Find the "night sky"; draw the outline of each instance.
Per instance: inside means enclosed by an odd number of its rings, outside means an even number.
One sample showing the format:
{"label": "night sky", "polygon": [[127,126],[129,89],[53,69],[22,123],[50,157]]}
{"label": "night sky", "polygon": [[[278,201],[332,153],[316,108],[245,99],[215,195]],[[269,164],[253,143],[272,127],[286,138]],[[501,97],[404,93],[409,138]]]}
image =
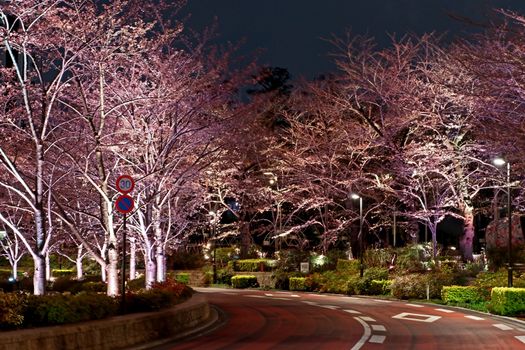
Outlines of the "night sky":
{"label": "night sky", "polygon": [[375,38],[379,47],[386,47],[390,41],[388,33],[400,36],[406,33],[448,32],[450,37],[463,34],[474,29],[450,17],[450,13],[479,20],[487,17],[493,8],[502,8],[514,10],[525,15],[525,0],[334,0],[189,0],[183,14],[191,13],[187,26],[198,31],[211,24],[215,15],[218,20],[219,43],[246,41],[240,52],[244,54],[253,52],[257,49],[264,49],[258,60],[262,64],[287,68],[294,78],[301,75],[311,78],[319,74],[336,70],[328,54],[335,51],[334,47],[323,39],[335,35],[342,38],[349,28],[354,34],[367,34]]}

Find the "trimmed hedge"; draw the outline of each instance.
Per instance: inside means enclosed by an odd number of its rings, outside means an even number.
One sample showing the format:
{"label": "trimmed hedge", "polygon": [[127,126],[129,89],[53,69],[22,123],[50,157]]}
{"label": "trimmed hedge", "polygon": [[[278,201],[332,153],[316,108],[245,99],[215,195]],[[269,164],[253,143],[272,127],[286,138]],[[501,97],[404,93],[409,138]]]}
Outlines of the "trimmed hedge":
{"label": "trimmed hedge", "polygon": [[243,288],[258,287],[259,285],[257,279],[257,277],[252,275],[236,275],[231,278],[232,287],[237,288]]}
{"label": "trimmed hedge", "polygon": [[184,285],[188,285],[189,283],[190,278],[190,274],[188,273],[182,272],[175,274],[175,278],[176,282],[186,284]]}
{"label": "trimmed hedge", "polygon": [[441,297],[444,302],[449,303],[478,303],[483,301],[487,299],[486,291],[484,289],[473,286],[443,286],[441,293]]}
{"label": "trimmed hedge", "polygon": [[302,277],[290,277],[289,280],[289,290],[294,291],[305,291],[306,289],[306,283],[305,285],[306,278]]}
{"label": "trimmed hedge", "polygon": [[367,293],[367,294],[372,295],[389,295],[391,292],[391,286],[393,282],[392,280],[371,280],[369,286]]}
{"label": "trimmed hedge", "polygon": [[491,311],[501,315],[512,316],[520,315],[525,314],[525,288],[514,288],[496,287],[492,289],[491,296]]}
{"label": "trimmed hedge", "polygon": [[271,271],[276,264],[276,260],[266,259],[244,259],[242,260],[236,260],[228,262],[228,266],[231,267],[234,271],[243,272]]}

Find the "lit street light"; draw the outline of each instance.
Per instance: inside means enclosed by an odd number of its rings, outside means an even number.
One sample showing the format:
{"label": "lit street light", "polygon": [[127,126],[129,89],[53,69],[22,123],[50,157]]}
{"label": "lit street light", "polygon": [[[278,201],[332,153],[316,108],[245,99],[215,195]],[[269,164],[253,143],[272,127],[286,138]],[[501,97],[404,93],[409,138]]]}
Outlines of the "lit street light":
{"label": "lit street light", "polygon": [[359,229],[359,240],[360,260],[360,277],[363,277],[364,272],[363,255],[363,236],[362,232],[363,222],[363,211],[362,198],[360,195],[353,193],[352,195],[351,193],[351,198],[356,200],[359,199],[359,218],[360,216],[359,222],[360,220]]}
{"label": "lit street light", "polygon": [[507,194],[507,201],[508,233],[508,245],[507,249],[508,261],[508,287],[513,287],[513,273],[512,250],[512,218],[511,195],[511,184],[510,179],[511,167],[510,162],[506,161],[501,158],[494,158],[493,163],[497,166],[504,166],[506,163],[506,168],[507,172],[506,176]]}

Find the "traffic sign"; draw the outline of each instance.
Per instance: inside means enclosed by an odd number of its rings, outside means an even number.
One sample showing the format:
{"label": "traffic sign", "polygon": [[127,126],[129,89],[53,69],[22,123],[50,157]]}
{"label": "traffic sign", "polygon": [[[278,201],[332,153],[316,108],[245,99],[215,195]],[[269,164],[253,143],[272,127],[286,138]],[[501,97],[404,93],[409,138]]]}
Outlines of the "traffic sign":
{"label": "traffic sign", "polygon": [[125,195],[120,195],[117,199],[115,203],[115,206],[116,210],[123,214],[125,214],[129,213],[133,210],[134,206],[134,202],[133,198],[128,195],[124,194]]}
{"label": "traffic sign", "polygon": [[134,181],[132,177],[128,175],[122,175],[117,178],[116,185],[116,187],[118,191],[124,194],[126,194],[132,191],[135,185]]}

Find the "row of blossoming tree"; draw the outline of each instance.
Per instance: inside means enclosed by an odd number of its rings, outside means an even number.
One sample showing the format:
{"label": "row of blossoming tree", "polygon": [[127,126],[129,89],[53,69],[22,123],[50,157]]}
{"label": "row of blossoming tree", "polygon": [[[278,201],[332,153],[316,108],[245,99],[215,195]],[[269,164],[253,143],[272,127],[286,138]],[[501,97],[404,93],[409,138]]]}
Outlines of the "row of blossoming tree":
{"label": "row of blossoming tree", "polygon": [[[28,253],[34,262],[34,294],[45,294],[45,282],[49,277],[49,256],[61,254],[77,264],[77,277],[82,279],[82,263],[87,255],[98,263],[109,295],[119,294],[118,268],[123,222],[114,209],[116,177],[125,173],[133,176],[137,184],[133,194],[136,204],[128,219],[131,277],[135,276],[134,263],[137,251],[144,259],[146,286],[166,278],[166,252],[184,245],[187,237],[226,212],[235,216],[234,223],[220,233],[238,235],[245,254],[255,235],[303,248],[328,250],[350,231],[354,232],[359,213],[348,194],[357,192],[365,201],[364,218],[369,235],[392,224],[393,214],[403,217],[414,235],[419,223],[429,228],[435,248],[438,223],[448,216],[464,221],[461,251],[466,260],[472,259],[475,212],[498,206],[505,179],[490,160],[499,155],[511,162],[515,181],[522,185],[525,120],[523,116],[524,20],[516,14],[501,13],[502,23],[471,39],[444,46],[433,36],[394,40],[390,48],[376,51],[371,40],[363,38],[335,39],[339,73],[290,87],[283,69],[264,69],[251,77],[252,65],[232,64],[232,50],[221,50],[205,45],[210,33],[189,39],[182,24],[171,20],[180,5],[118,0],[103,5],[93,1],[59,0],[8,2],[0,8],[1,47],[6,51],[5,65],[0,69],[0,232],[0,247],[16,273],[17,262]],[[522,192],[514,182],[513,205],[523,207]],[[260,87],[242,94],[249,76]],[[306,233],[316,231],[319,241]]]}

